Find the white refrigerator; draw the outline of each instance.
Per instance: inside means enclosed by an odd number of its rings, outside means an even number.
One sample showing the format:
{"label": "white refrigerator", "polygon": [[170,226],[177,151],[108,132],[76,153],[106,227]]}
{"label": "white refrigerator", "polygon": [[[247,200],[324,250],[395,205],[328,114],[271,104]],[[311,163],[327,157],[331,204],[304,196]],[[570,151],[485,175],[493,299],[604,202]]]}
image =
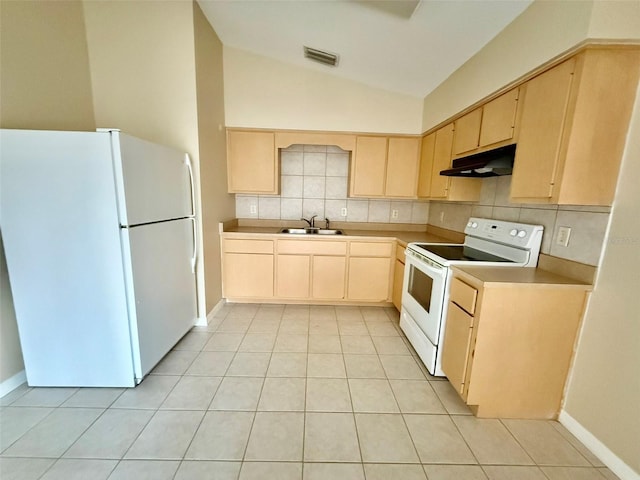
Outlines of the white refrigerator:
{"label": "white refrigerator", "polygon": [[148,373],[196,322],[196,279],[197,246],[193,172],[188,155],[175,149],[145,141],[113,130],[87,132],[8,130],[0,130],[0,223],[28,385],[40,386],[133,387]]}

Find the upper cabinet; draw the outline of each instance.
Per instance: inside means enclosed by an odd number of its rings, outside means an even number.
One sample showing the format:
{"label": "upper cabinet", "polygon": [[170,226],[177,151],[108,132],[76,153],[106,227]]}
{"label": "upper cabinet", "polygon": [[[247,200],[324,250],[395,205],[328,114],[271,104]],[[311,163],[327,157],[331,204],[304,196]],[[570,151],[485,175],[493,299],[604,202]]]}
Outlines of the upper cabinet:
{"label": "upper cabinet", "polygon": [[414,137],[358,136],[352,162],[350,196],[375,197],[415,198],[420,150],[420,138]]}
{"label": "upper cabinet", "polygon": [[454,134],[454,127],[451,123],[422,138],[422,148],[420,158],[420,170],[418,182],[418,197],[423,198],[440,199],[454,201],[474,201],[479,199],[481,184],[481,179],[442,176],[438,172],[450,168],[452,159],[452,149]]}
{"label": "upper cabinet", "polygon": [[499,144],[511,143],[514,137],[517,107],[518,103],[519,89],[514,88],[480,107],[455,120],[455,131],[453,149],[453,156],[468,155],[488,147],[495,148]]}
{"label": "upper cabinet", "polygon": [[227,151],[228,189],[230,193],[278,194],[278,187],[277,151],[275,147],[275,132],[239,130],[227,129]]}
{"label": "upper cabinet", "polygon": [[591,48],[522,84],[522,108],[510,198],[515,202],[590,205],[612,205],[619,169],[640,72],[640,51],[636,48]]}

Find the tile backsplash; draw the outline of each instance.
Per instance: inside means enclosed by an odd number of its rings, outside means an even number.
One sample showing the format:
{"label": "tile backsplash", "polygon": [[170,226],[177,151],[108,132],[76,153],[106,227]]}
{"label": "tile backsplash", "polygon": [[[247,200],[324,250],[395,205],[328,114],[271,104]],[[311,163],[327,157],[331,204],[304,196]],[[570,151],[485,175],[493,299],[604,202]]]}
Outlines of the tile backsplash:
{"label": "tile backsplash", "polygon": [[[463,203],[431,202],[429,212],[429,224],[462,232],[470,216],[489,218],[501,220],[544,225],[544,231],[541,252],[550,255],[594,266],[598,266],[610,213],[610,207],[533,204],[514,204],[508,201],[512,176],[483,178],[480,200],[475,203]],[[571,227],[568,246],[563,246],[556,243],[559,227]]]}
{"label": "tile backsplash", "polygon": [[265,195],[236,195],[236,217],[243,218],[298,220],[302,217],[309,218],[315,214],[320,219],[328,218],[333,221],[390,223],[426,224],[429,216],[429,205],[427,201],[368,199],[348,199],[349,153],[335,146],[294,145],[281,151],[281,196]]}

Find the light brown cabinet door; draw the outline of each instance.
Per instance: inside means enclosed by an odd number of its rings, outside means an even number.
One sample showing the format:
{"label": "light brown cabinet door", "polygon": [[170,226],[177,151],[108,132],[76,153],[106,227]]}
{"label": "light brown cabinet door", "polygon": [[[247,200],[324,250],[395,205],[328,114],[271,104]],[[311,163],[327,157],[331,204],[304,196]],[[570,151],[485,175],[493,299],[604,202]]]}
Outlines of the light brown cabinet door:
{"label": "light brown cabinet door", "polygon": [[273,255],[269,254],[256,254],[226,253],[223,257],[223,270],[224,272],[223,283],[224,294],[225,298],[238,298],[242,297],[251,298],[255,297],[260,298],[269,298],[273,297],[274,291],[274,262]]}
{"label": "light brown cabinet door", "polygon": [[351,188],[351,195],[356,196],[383,196],[385,187],[386,173],[387,149],[387,137],[360,136],[356,138],[356,149],[353,158],[353,162]]}
{"label": "light brown cabinet door", "polygon": [[283,298],[297,298],[301,299],[310,297],[310,263],[311,257],[307,255],[277,255],[277,268],[276,275],[277,279],[276,288],[276,296]]}
{"label": "light brown cabinet door", "polygon": [[384,195],[388,197],[403,197],[414,198],[416,195],[416,184],[418,169],[420,146],[420,138],[403,138],[391,137],[388,141],[388,148],[385,189]]}
{"label": "light brown cabinet door", "polygon": [[571,90],[575,59],[571,59],[525,83],[520,89],[523,93],[522,110],[511,188],[511,198],[547,198],[551,197],[556,176],[564,124]]}
{"label": "light brown cabinet door", "polygon": [[315,299],[343,299],[345,295],[346,257],[320,256],[313,256],[312,279],[312,297]]}
{"label": "light brown cabinet door", "polygon": [[350,257],[349,261],[348,300],[362,300],[382,302],[388,301],[390,293],[390,278],[391,258]]}
{"label": "light brown cabinet door", "polygon": [[403,284],[405,264],[400,261],[396,259],[395,263],[394,276],[393,287],[392,300],[394,305],[399,312],[401,308]]}
{"label": "light brown cabinet door", "polygon": [[435,138],[436,136],[434,132],[428,135],[423,137],[421,143],[419,174],[417,192],[417,196],[421,198],[429,198],[431,193],[431,184],[433,169]]}
{"label": "light brown cabinet door", "polygon": [[482,106],[455,120],[455,131],[453,145],[453,156],[458,155],[478,148],[482,118]]}
{"label": "light brown cabinet door", "polygon": [[443,348],[442,353],[442,369],[451,383],[461,396],[463,394],[467,365],[470,353],[473,317],[465,312],[454,303],[450,302],[447,315]]}
{"label": "light brown cabinet door", "polygon": [[487,103],[483,107],[482,123],[480,133],[479,146],[483,147],[513,138],[518,98],[519,89],[515,88]]}
{"label": "light brown cabinet door", "polygon": [[439,175],[440,171],[450,168],[451,164],[452,156],[453,128],[453,122],[436,131],[431,184],[431,193],[430,198],[446,198],[448,193],[449,183],[449,177]]}
{"label": "light brown cabinet door", "polygon": [[233,193],[259,193],[276,194],[278,185],[277,178],[277,166],[275,144],[275,134],[270,132],[236,131],[229,129],[227,136],[228,192]]}

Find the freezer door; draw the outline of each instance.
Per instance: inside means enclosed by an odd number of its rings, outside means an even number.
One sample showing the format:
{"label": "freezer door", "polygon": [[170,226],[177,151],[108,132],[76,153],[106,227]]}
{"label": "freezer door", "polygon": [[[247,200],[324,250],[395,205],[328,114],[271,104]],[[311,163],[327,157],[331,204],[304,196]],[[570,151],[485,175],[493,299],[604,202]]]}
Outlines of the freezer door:
{"label": "freezer door", "polygon": [[67,132],[2,130],[0,138],[0,223],[28,384],[32,386],[134,387],[134,374],[121,249],[109,135],[92,132]]}
{"label": "freezer door", "polygon": [[132,333],[134,344],[134,365],[138,382],[149,372],[196,322],[196,299],[195,276],[192,267],[194,245],[193,222],[192,218],[171,221],[122,229],[124,249],[127,254],[126,272]]}
{"label": "freezer door", "polygon": [[111,135],[113,150],[120,224],[126,226],[130,226],[189,216],[194,214],[193,175],[188,155],[181,151],[114,131]]}

